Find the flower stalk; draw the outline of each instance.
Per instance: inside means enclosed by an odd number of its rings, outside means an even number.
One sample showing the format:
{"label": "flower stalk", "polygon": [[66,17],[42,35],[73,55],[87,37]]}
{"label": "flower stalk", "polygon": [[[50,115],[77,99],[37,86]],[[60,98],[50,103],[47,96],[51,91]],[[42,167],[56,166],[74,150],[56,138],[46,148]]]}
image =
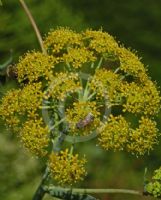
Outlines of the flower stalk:
{"label": "flower stalk", "polygon": [[[93,189],[95,188],[91,189],[87,188],[86,189],[80,188],[72,188],[72,194],[101,194],[115,193],[124,194],[129,194],[141,196],[145,195],[142,193],[144,192],[136,191],[138,190],[122,189]],[[71,192],[71,188],[64,188],[52,186],[47,187],[46,185],[44,188],[44,191],[48,193],[52,196],[54,197],[55,196],[59,193],[60,195],[60,197],[62,197],[61,195],[65,194],[64,193],[68,194],[67,193]]]}
{"label": "flower stalk", "polygon": [[33,28],[35,32],[39,43],[42,51],[44,54],[48,54],[47,53],[44,47],[42,38],[39,30],[33,17],[24,0],[19,0],[20,3],[26,14],[30,21]]}

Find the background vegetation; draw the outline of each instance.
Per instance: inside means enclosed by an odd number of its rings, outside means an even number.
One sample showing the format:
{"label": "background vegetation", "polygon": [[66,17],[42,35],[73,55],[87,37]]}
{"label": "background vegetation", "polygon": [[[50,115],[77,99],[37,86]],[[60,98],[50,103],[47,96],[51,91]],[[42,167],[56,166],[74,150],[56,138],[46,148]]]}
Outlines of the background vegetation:
{"label": "background vegetation", "polygon": [[[126,0],[122,1],[116,0],[83,0],[79,1],[71,0],[50,0],[46,1],[38,0],[28,0],[27,3],[36,21],[42,35],[46,34],[50,29],[59,26],[68,26],[79,31],[89,27],[96,29],[102,28],[114,36],[127,47],[137,50],[143,61],[148,67],[149,73],[154,81],[155,79],[160,87],[161,85],[161,61],[160,57],[161,47],[161,1],[159,0]],[[102,188],[124,188],[143,189],[143,179],[144,169],[147,165],[150,176],[152,170],[160,166],[161,160],[161,152],[159,144],[151,154],[140,158],[123,153],[104,152],[104,151],[95,147],[95,140],[85,144],[79,144],[77,148],[81,151],[87,153],[87,157],[90,159],[88,168],[90,173],[82,186]],[[29,153],[24,150],[16,137],[10,132],[6,131],[2,121],[0,127],[0,195],[1,199],[10,200],[26,200],[31,199],[32,195],[36,188],[39,182],[41,173],[44,167],[43,161],[32,157]],[[18,62],[18,57],[28,50],[35,49],[39,49],[36,37],[26,16],[17,0],[3,0],[3,6],[0,6],[0,65],[10,56],[10,49],[13,49],[13,63]],[[152,199],[152,197],[134,197],[127,195],[120,195],[99,195],[100,198],[106,200],[116,200],[120,199],[129,200]],[[0,89],[1,98],[8,88],[16,87],[16,84],[12,79],[4,83],[4,77],[1,76]],[[158,127],[161,131],[161,113],[158,117]],[[52,199],[49,196],[44,199]]]}

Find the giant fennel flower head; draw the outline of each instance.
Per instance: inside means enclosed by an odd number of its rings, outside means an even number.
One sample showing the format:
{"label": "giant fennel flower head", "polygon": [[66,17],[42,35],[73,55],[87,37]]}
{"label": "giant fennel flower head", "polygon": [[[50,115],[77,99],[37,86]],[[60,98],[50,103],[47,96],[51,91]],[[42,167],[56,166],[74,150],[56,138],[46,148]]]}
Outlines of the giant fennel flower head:
{"label": "giant fennel flower head", "polygon": [[[37,156],[49,157],[49,166],[53,176],[56,181],[61,184],[73,183],[83,179],[86,174],[84,167],[85,160],[79,160],[77,154],[75,155],[66,150],[63,151],[63,146],[62,141],[75,143],[86,141],[96,136],[98,137],[98,144],[105,150],[121,151],[123,150],[137,155],[143,155],[153,149],[159,134],[155,118],[160,109],[160,94],[156,85],[148,75],[147,70],[135,52],[117,43],[115,39],[107,33],[100,30],[98,31],[88,30],[78,33],[68,28],[58,28],[55,30],[51,30],[48,35],[44,38],[44,44],[47,54],[36,51],[28,52],[20,58],[18,63],[15,67],[17,72],[17,79],[20,85],[19,89],[9,91],[1,100],[0,114],[5,121],[6,125],[16,133],[20,138],[25,147],[31,152]],[[65,168],[61,166],[65,164]]]}

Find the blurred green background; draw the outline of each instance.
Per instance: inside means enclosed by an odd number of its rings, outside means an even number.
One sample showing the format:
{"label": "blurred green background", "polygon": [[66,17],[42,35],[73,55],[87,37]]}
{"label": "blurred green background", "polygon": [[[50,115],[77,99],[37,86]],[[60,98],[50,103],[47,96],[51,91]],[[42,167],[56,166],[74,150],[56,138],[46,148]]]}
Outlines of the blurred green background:
{"label": "blurred green background", "polygon": [[[130,47],[138,51],[139,56],[148,68],[152,80],[156,80],[159,86],[161,86],[161,61],[160,57],[161,51],[161,0],[126,0],[122,1],[116,0],[83,0],[79,1],[71,0],[50,0],[46,1],[38,0],[28,0],[27,3],[32,13],[43,36],[52,28],[59,26],[68,26],[79,31],[89,27],[96,29],[102,28],[106,31],[115,36],[116,40],[124,43],[126,47]],[[153,152],[149,155],[137,158],[126,153],[120,153],[106,152],[96,147],[96,141],[83,144],[79,144],[77,148],[83,153],[87,153],[89,174],[84,182],[82,186],[93,188],[125,188],[142,190],[143,186],[143,180],[144,168],[148,166],[148,175],[150,176],[152,171],[161,165],[161,156],[160,145],[156,146]],[[44,167],[43,161],[38,160],[25,151],[17,138],[12,133],[7,131],[1,120],[0,129],[0,199],[9,200],[30,200],[40,180]],[[34,32],[25,14],[17,0],[3,0],[3,6],[0,6],[0,65],[10,56],[10,50],[13,49],[13,63],[18,62],[18,57],[28,50],[35,49],[40,49]],[[108,194],[106,195],[98,195],[97,197],[104,200],[149,200],[153,197],[139,197],[128,195]],[[3,78],[1,76],[0,89],[1,98],[8,89],[16,86],[15,82],[11,80],[4,83]],[[161,114],[157,117],[158,127],[161,131]],[[54,199],[47,196],[44,199]]]}

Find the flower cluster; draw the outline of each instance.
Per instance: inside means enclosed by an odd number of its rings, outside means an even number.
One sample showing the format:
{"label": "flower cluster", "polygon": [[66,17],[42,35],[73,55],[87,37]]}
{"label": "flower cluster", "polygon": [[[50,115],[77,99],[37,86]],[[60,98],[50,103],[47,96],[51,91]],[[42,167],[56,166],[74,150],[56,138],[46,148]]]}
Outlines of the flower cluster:
{"label": "flower cluster", "polygon": [[146,117],[141,117],[140,121],[139,119],[139,124],[138,128],[134,129],[131,129],[129,136],[128,144],[127,145],[127,149],[128,151],[133,153],[134,154],[140,155],[144,155],[146,151],[147,152],[148,152],[153,149],[154,144],[155,144],[159,143],[157,142],[158,130],[156,126],[156,122]]}
{"label": "flower cluster", "polygon": [[135,53],[130,51],[130,50],[123,47],[121,47],[117,49],[117,54],[119,58],[120,62],[120,69],[121,69],[126,73],[127,73],[136,77],[138,77],[143,81],[147,79],[146,69],[145,68],[143,64]]}
{"label": "flower cluster", "polygon": [[27,115],[29,117],[35,116],[36,111],[39,110],[39,106],[41,105],[42,101],[42,84],[39,82],[35,83],[34,83],[26,85],[23,89],[18,89],[9,91],[2,99],[2,103],[0,107],[0,114],[5,121],[6,123],[9,127],[10,128],[17,132],[19,130],[18,126],[22,125],[21,124],[20,122],[23,120],[22,117],[23,115]]}
{"label": "flower cluster", "polygon": [[86,30],[83,34],[84,39],[88,44],[88,48],[95,52],[96,52],[102,56],[103,55],[109,53],[107,54],[111,54],[115,53],[118,47],[118,45],[114,38],[110,35],[108,33],[104,32],[101,29],[100,31]]}
{"label": "flower cluster", "polygon": [[62,57],[63,53],[66,53],[68,49],[69,48],[74,47],[78,47],[82,46],[82,38],[81,34],[79,34],[73,31],[68,28],[63,28],[61,27],[56,30],[49,32],[48,37],[45,39],[44,44],[50,54],[56,55],[58,57]]}
{"label": "flower cluster", "polygon": [[151,119],[143,117],[139,120],[139,127],[135,129],[133,129],[124,117],[120,115],[121,116],[116,116],[110,115],[107,122],[102,125],[99,130],[100,133],[99,142],[102,147],[107,150],[112,150],[110,149],[117,150],[128,150],[126,151],[133,153],[131,154],[142,155],[146,153],[144,152],[148,152],[152,149],[153,145],[157,143],[157,136],[158,130],[156,127],[156,122],[151,120]]}
{"label": "flower cluster", "polygon": [[107,122],[102,125],[99,131],[100,133],[100,135],[99,142],[102,147],[107,150],[111,150],[111,149],[115,151],[118,150],[123,150],[125,146],[128,141],[129,131],[129,126],[128,122],[124,119],[124,117],[120,115],[120,116],[115,117],[112,115],[110,115]]}
{"label": "flower cluster", "polygon": [[52,69],[53,69],[56,62],[56,59],[52,56],[44,55],[43,53],[39,52],[32,51],[27,53],[19,59],[19,62],[16,67],[17,68],[18,80],[20,82],[26,80],[30,82],[32,82],[37,81],[40,77],[44,76],[47,80],[50,79],[51,79],[52,73]]}
{"label": "flower cluster", "polygon": [[161,197],[161,166],[160,168],[154,171],[154,174],[152,178],[153,181],[146,184],[145,189],[145,190],[147,193],[152,195],[157,198],[160,197]]}
{"label": "flower cluster", "polygon": [[154,171],[154,174],[152,178],[154,180],[158,180],[159,181],[160,180],[161,182],[161,166],[160,168]]}
{"label": "flower cluster", "polygon": [[151,80],[148,80],[143,84],[138,85],[140,84],[134,82],[130,83],[126,83],[122,84],[121,89],[121,95],[126,98],[126,102],[123,104],[124,110],[123,108],[124,113],[126,111],[133,113],[137,113],[147,115],[154,115],[158,113],[160,109],[160,97],[155,85]]}
{"label": "flower cluster", "polygon": [[18,130],[17,129],[17,127],[20,122],[19,118],[18,117],[17,115],[16,117],[16,112],[18,112],[20,108],[19,105],[19,99],[20,89],[16,89],[18,90],[11,90],[7,92],[6,96],[3,97],[1,101],[2,103],[0,107],[0,114],[2,118],[5,122],[6,124],[9,128],[13,128],[14,131]]}
{"label": "flower cluster", "polygon": [[[22,142],[27,149],[37,156],[47,156],[53,149],[51,144],[55,142],[62,132],[66,135],[73,137],[79,136],[88,138],[89,134],[98,133],[98,140],[100,145],[106,150],[110,150],[119,151],[124,150],[133,154],[142,155],[151,150],[157,142],[158,131],[154,116],[160,111],[160,94],[155,83],[153,83],[147,73],[147,70],[136,53],[122,46],[109,34],[100,30],[98,31],[88,30],[78,33],[68,28],[59,28],[50,32],[44,39],[44,44],[47,54],[36,51],[29,52],[20,58],[16,68],[18,82],[20,83],[20,89],[11,90],[2,98],[2,102],[0,106],[0,114],[10,129],[17,132]],[[59,153],[52,153],[50,157],[49,166],[54,178],[61,184],[72,183],[81,180],[85,174],[84,165],[86,159],[78,160],[78,155],[73,155],[66,150]],[[41,109],[45,109],[50,123],[50,129],[45,125],[47,118],[43,119],[43,113]],[[138,119],[138,125],[128,118],[129,115]],[[112,113],[108,117],[110,109]]]}
{"label": "flower cluster", "polygon": [[87,48],[83,47],[79,48],[69,48],[67,53],[65,55],[64,53],[63,60],[64,62],[69,63],[75,68],[81,68],[85,62],[86,63],[87,63],[95,61],[95,57],[93,56],[93,52],[89,51],[88,50]]}
{"label": "flower cluster", "polygon": [[29,116],[31,115],[32,117],[32,113],[35,113],[39,108],[42,103],[42,99],[43,95],[42,90],[42,83],[40,82],[35,82],[37,83],[28,84],[25,86],[23,88],[19,97],[19,105],[22,112],[24,109],[24,112],[27,111]]}
{"label": "flower cluster", "polygon": [[121,93],[119,92],[121,83],[120,76],[117,74],[116,74],[109,70],[103,69],[97,69],[93,77],[91,78],[90,85],[91,90],[96,93],[97,98],[101,98],[100,97],[108,101],[109,107],[113,105],[116,105],[121,102],[119,102],[121,98]]}
{"label": "flower cluster", "polygon": [[47,126],[45,126],[42,119],[38,119],[34,118],[36,119],[31,119],[26,121],[23,125],[23,126],[20,132],[21,141],[22,141],[24,146],[34,154],[38,156],[45,156],[47,153],[47,149],[49,142],[49,130]]}
{"label": "flower cluster", "polygon": [[[67,108],[66,111],[66,120],[69,124],[69,129],[70,134],[75,135],[87,135],[93,131],[96,130],[100,123],[100,114],[98,106],[97,106],[95,101],[91,102],[74,102],[72,108]],[[86,124],[86,119],[88,115],[91,115],[92,119],[87,123]],[[80,126],[79,128],[79,124],[80,122]]]}
{"label": "flower cluster", "polygon": [[49,163],[49,167],[51,171],[53,177],[59,184],[63,185],[68,184],[72,185],[72,184],[77,182],[81,180],[86,176],[86,172],[84,168],[84,164],[86,163],[86,159],[85,158],[79,159],[77,154],[74,155],[70,153],[68,149],[67,149],[63,151],[60,151],[59,155],[58,153],[52,153],[50,156]]}
{"label": "flower cluster", "polygon": [[65,98],[71,93],[73,93],[77,92],[82,89],[82,88],[78,79],[79,78],[77,73],[65,73],[59,72],[61,73],[56,73],[53,78],[53,80],[48,89],[44,93],[44,97],[47,99],[51,97],[54,99],[61,100],[61,101],[65,100]]}

